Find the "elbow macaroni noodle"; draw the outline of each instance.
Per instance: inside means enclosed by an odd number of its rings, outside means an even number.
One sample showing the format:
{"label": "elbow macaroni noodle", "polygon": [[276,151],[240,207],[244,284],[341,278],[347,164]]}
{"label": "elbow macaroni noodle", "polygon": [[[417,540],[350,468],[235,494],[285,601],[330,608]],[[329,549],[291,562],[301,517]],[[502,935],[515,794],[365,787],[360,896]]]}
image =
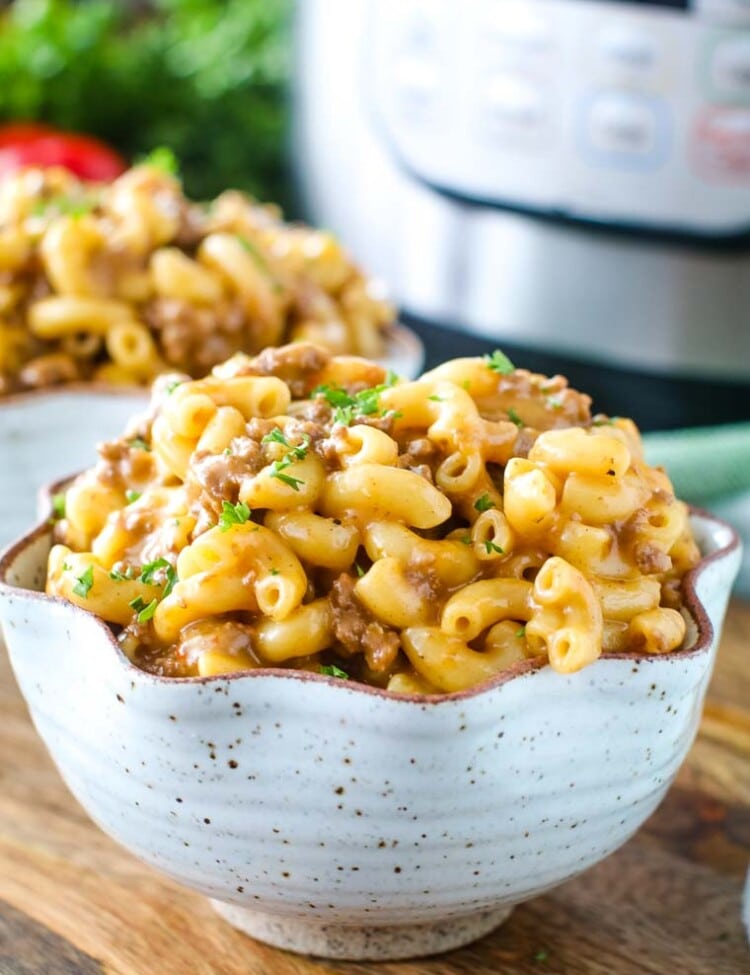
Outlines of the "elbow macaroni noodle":
{"label": "elbow macaroni noodle", "polygon": [[272,358],[237,356],[200,381],[157,382],[151,410],[120,441],[102,446],[100,463],[71,483],[49,561],[48,590],[98,614],[116,628],[123,651],[139,666],[173,678],[226,673],[267,666],[323,671],[406,693],[445,693],[465,690],[531,658],[564,674],[576,672],[607,652],[667,653],[682,646],[686,630],[680,602],[680,580],[699,560],[685,505],[674,497],[666,474],[646,465],[632,421],[589,416],[589,398],[568,388],[563,378],[534,375],[496,357],[450,361],[415,382],[402,381],[372,364],[299,344],[275,350]]}
{"label": "elbow macaroni noodle", "polygon": [[275,207],[260,204],[238,192],[228,191],[206,206],[186,200],[177,178],[146,163],[135,167],[108,185],[87,185],[62,169],[22,170],[0,180],[0,394],[83,379],[122,384],[144,384],[168,369],[199,377],[238,351],[251,353],[292,340],[311,339],[334,352],[381,356],[394,312],[351,261],[331,233],[284,223]]}

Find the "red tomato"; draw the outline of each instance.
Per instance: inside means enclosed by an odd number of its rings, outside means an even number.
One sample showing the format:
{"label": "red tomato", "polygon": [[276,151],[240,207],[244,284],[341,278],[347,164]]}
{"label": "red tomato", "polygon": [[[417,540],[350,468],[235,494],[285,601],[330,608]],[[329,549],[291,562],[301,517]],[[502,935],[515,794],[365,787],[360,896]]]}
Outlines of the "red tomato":
{"label": "red tomato", "polygon": [[28,166],[50,167],[57,166],[65,168],[83,180],[95,182],[106,182],[118,177],[127,167],[125,160],[105,144],[95,138],[75,133],[66,133],[33,123],[18,123],[0,127],[0,175]]}

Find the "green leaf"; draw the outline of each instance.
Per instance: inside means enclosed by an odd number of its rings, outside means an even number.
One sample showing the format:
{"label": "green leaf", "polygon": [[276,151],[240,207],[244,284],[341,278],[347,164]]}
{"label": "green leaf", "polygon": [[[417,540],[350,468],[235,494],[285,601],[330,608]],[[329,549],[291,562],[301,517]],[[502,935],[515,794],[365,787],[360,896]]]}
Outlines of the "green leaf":
{"label": "green leaf", "polygon": [[485,539],[483,542],[486,552],[489,554],[493,553],[504,554],[504,550],[498,545],[489,539]]}
{"label": "green leaf", "polygon": [[497,349],[490,355],[485,355],[484,358],[485,363],[490,370],[496,373],[504,375],[512,373],[515,369],[515,367],[509,358],[501,351]]}
{"label": "green leaf", "polygon": [[64,493],[56,493],[52,495],[51,501],[53,514],[56,519],[63,519],[66,514],[66,497]]}
{"label": "green leaf", "polygon": [[240,502],[233,504],[227,501],[222,501],[222,511],[218,523],[222,532],[227,531],[235,525],[241,525],[246,523],[249,519],[251,514],[251,510],[246,503]]}
{"label": "green leaf", "polygon": [[136,501],[142,496],[140,492],[130,489],[126,489],[125,494],[127,504],[131,504]]}
{"label": "green leaf", "polygon": [[485,493],[476,500],[473,506],[475,510],[481,513],[495,507],[495,504],[490,497],[488,493]]}
{"label": "green leaf", "polygon": [[78,577],[76,582],[72,589],[73,593],[82,598],[87,598],[90,591],[93,585],[93,566],[89,565],[87,569]]}
{"label": "green leaf", "polygon": [[277,462],[272,465],[271,477],[278,479],[296,491],[299,492],[299,485],[304,483],[304,481],[282,472],[285,466],[284,462]]}
{"label": "green leaf", "polygon": [[138,160],[139,164],[146,165],[158,170],[168,175],[175,176],[179,175],[180,168],[178,160],[173,150],[167,146],[159,146],[151,150],[146,156]]}
{"label": "green leaf", "polygon": [[335,677],[341,679],[349,679],[349,675],[345,671],[334,665],[320,665],[320,673],[329,676]]}
{"label": "green leaf", "polygon": [[109,577],[114,581],[118,582],[129,581],[133,579],[134,575],[133,566],[128,566],[123,572],[113,569],[109,571]]}
{"label": "green leaf", "polygon": [[147,605],[140,595],[135,598],[130,601],[129,605],[137,614],[136,619],[138,623],[142,623],[147,622],[152,619],[158,603],[156,598],[152,599]]}
{"label": "green leaf", "polygon": [[127,442],[131,448],[143,450],[149,452],[151,451],[151,447],[142,437],[136,437]]}
{"label": "green leaf", "polygon": [[510,407],[507,412],[508,417],[510,421],[520,428],[524,426],[524,422],[520,417],[514,407]]}

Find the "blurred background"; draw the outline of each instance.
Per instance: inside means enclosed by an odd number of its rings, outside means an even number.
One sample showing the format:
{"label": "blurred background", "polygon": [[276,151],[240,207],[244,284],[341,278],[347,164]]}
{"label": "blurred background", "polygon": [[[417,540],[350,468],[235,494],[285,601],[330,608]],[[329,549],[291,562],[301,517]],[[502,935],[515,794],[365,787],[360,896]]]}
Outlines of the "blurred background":
{"label": "blurred background", "polygon": [[649,432],[650,459],[667,464],[679,492],[692,501],[728,514],[750,534],[750,3],[745,0],[372,0],[139,0],[17,0],[0,3],[0,122],[37,121],[99,137],[131,160],[165,145],[178,157],[188,195],[207,199],[232,186],[281,204],[287,214],[333,229],[366,269],[383,278],[407,322],[425,341],[428,363],[501,347],[519,364],[547,373],[562,372],[606,413],[631,415]]}

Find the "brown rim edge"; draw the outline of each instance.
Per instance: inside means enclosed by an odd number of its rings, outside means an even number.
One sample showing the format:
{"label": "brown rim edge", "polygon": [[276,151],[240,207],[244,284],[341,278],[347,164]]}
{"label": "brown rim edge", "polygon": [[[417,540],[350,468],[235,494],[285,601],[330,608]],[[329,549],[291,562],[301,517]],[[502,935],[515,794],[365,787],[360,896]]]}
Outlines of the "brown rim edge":
{"label": "brown rim edge", "polygon": [[[19,593],[42,605],[49,603],[62,605],[69,611],[94,620],[104,633],[124,670],[154,684],[220,684],[271,676],[303,682],[324,683],[350,691],[406,703],[435,705],[474,698],[522,676],[541,670],[547,663],[541,659],[530,659],[514,664],[489,681],[466,690],[442,694],[421,695],[396,693],[361,683],[288,668],[262,668],[206,677],[170,678],[152,674],[137,667],[126,657],[107,623],[93,613],[61,598],[13,586],[5,580],[10,566],[26,548],[51,531],[50,519],[52,512],[51,507],[45,520],[0,552],[0,592]],[[713,627],[707,613],[696,592],[696,582],[705,568],[736,550],[740,544],[739,535],[732,526],[702,509],[690,506],[689,512],[729,531],[730,537],[728,544],[702,559],[683,579],[685,605],[697,626],[698,636],[692,647],[662,655],[632,652],[624,653],[603,653],[596,662],[613,660],[649,663],[665,659],[686,659],[707,652],[714,635]],[[42,490],[48,498],[71,479],[66,478]]]}

